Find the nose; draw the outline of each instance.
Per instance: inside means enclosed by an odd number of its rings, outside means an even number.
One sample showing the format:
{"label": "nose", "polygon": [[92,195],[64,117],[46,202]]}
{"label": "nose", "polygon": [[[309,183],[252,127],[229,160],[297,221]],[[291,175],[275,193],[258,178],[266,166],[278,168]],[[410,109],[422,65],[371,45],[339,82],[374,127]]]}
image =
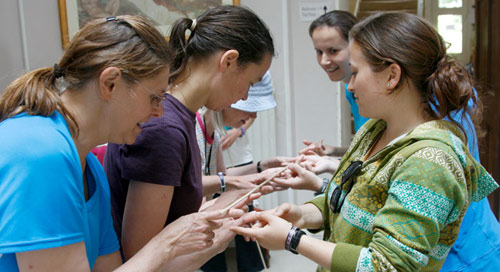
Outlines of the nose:
{"label": "nose", "polygon": [[352,76],[351,76],[348,84],[347,89],[349,92],[354,93],[353,81],[354,77]]}
{"label": "nose", "polygon": [[327,65],[331,63],[331,61],[328,56],[328,55],[324,53],[321,55],[320,64],[323,65]]}
{"label": "nose", "polygon": [[245,94],[241,99],[243,100],[247,100],[249,91],[249,88],[245,93]]}
{"label": "nose", "polygon": [[161,117],[163,114],[163,103],[159,103],[158,105],[153,106],[152,112],[151,115],[152,117],[157,118]]}

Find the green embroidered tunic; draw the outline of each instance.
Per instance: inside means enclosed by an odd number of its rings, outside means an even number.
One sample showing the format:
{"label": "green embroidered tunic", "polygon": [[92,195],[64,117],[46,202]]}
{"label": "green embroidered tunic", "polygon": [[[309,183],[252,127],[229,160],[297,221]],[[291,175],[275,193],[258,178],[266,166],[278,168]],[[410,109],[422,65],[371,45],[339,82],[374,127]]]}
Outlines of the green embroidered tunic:
{"label": "green embroidered tunic", "polygon": [[[355,177],[352,189],[345,200],[340,213],[334,214],[329,208],[330,198],[334,189],[340,184],[342,174],[353,160],[361,160],[386,127],[385,120],[369,120],[356,134],[349,149],[343,158],[325,194],[318,196],[310,202],[318,207],[322,212],[324,221],[324,240],[338,243],[332,255],[330,271],[439,271],[450,249],[458,235],[461,222],[470,201],[479,201],[498,187],[496,183],[481,165],[476,162],[468,152],[463,133],[453,124],[444,120],[425,122],[403,137],[387,146],[365,161]],[[318,267],[318,271],[329,271],[325,268]]]}

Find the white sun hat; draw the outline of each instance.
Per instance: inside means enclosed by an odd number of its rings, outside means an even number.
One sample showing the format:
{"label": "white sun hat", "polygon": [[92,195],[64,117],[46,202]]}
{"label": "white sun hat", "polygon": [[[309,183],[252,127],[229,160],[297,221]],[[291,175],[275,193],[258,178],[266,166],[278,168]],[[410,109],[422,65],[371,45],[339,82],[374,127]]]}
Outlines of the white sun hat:
{"label": "white sun hat", "polygon": [[268,110],[274,108],[276,105],[273,95],[273,89],[271,76],[268,70],[263,77],[262,80],[250,87],[247,100],[240,100],[230,106],[232,108],[243,111],[250,112],[258,112]]}

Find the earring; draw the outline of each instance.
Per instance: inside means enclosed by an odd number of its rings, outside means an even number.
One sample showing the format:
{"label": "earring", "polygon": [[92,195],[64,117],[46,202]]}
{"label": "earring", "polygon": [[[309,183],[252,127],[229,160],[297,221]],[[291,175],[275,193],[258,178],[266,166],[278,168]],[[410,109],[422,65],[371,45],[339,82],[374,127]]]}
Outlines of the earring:
{"label": "earring", "polygon": [[386,85],[388,89],[390,87],[390,83],[389,83]]}

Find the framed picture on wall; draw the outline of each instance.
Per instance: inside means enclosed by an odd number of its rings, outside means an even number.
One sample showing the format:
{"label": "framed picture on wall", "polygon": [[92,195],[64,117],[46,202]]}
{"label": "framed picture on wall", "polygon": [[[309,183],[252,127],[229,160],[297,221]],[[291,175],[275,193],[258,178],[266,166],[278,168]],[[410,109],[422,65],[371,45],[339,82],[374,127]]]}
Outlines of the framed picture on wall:
{"label": "framed picture on wall", "polygon": [[170,31],[171,26],[177,19],[185,17],[195,18],[207,9],[215,6],[231,4],[236,5],[240,5],[240,0],[58,0],[59,8],[61,35],[63,48],[66,48],[69,41],[78,30],[87,20],[95,18],[103,18],[113,16],[129,14],[145,16],[149,18],[153,21],[160,32],[166,37]]}

